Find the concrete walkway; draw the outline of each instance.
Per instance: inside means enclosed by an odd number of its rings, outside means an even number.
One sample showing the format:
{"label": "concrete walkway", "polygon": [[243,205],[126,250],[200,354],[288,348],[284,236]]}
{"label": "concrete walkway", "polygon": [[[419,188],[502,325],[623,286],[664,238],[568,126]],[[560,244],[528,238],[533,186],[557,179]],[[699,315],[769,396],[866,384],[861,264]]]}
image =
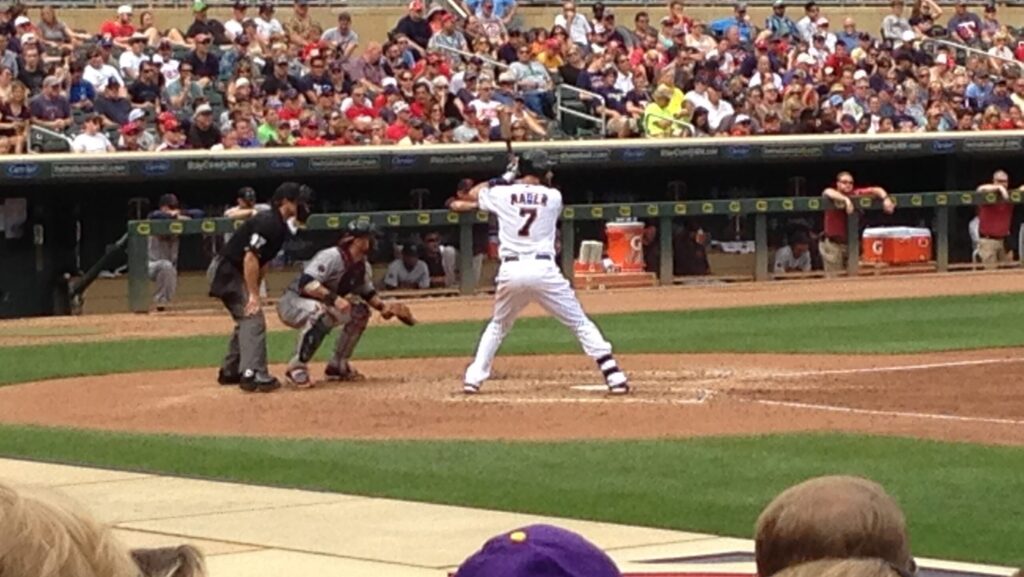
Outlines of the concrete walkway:
{"label": "concrete walkway", "polygon": [[[132,547],[152,547],[191,543],[206,552],[211,577],[444,577],[489,537],[531,523],[545,522],[576,530],[609,552],[624,572],[636,575],[725,574],[753,574],[752,541],[708,535],[327,493],[272,488],[12,460],[0,459],[0,480],[17,485],[44,485],[56,488],[86,504],[99,518],[113,525],[119,537]],[[992,575],[1010,575],[1010,569],[918,560],[925,567]]]}

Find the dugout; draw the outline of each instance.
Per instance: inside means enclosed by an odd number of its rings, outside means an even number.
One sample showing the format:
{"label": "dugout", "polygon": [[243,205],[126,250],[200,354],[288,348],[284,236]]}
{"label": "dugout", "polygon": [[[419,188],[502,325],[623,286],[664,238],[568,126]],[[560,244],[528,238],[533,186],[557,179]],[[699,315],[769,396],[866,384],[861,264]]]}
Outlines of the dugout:
{"label": "dugout", "polygon": [[[143,218],[162,193],[175,192],[183,204],[215,216],[233,202],[238,186],[251,185],[264,200],[282,180],[301,180],[317,190],[316,212],[338,213],[441,208],[462,177],[484,179],[501,173],[507,161],[503,144],[475,146],[342,148],[307,150],[278,150],[210,153],[206,151],[154,154],[121,154],[86,160],[76,155],[37,155],[0,160],[0,202],[24,203],[27,217],[21,236],[0,235],[0,317],[64,313],[59,297],[65,274],[79,273],[106,255],[108,247],[123,236],[128,221]],[[887,138],[822,136],[734,139],[572,141],[528,144],[551,152],[558,162],[556,181],[569,204],[747,199],[790,196],[815,197],[842,170],[853,171],[859,183],[880,185],[895,193],[971,190],[1001,166],[1012,172],[1024,144],[1024,131],[985,134],[894,135]],[[182,239],[180,265],[183,270],[203,269],[215,248],[215,238],[188,235]],[[715,216],[707,222],[753,239],[753,216]],[[964,253],[959,241],[974,208],[950,210],[954,255]],[[602,226],[596,222],[578,222],[580,235],[594,237]],[[291,248],[300,256],[322,240],[296,242]],[[108,268],[124,265],[124,256],[112,255]]]}

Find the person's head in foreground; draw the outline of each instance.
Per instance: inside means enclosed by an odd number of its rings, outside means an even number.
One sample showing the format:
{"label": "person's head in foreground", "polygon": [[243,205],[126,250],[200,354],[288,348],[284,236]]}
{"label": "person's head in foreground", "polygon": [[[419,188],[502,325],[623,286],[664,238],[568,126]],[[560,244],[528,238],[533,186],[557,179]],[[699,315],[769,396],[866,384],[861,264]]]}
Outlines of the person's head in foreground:
{"label": "person's head in foreground", "polygon": [[482,549],[464,561],[454,577],[621,577],[621,573],[611,559],[602,551],[578,534],[554,526],[537,524],[525,527],[493,537],[485,543]]}
{"label": "person's head in foreground", "polygon": [[880,559],[825,559],[796,565],[779,572],[775,577],[910,577],[912,574],[905,570],[897,568],[890,563]]}
{"label": "person's head in foreground", "polygon": [[905,518],[898,504],[879,484],[863,478],[844,476],[827,476],[812,479],[791,487],[780,494],[764,509],[756,523],[755,534],[755,556],[759,577],[769,577],[798,564],[824,559],[878,558],[900,570],[912,575],[917,569],[911,556]]}
{"label": "person's head in foreground", "polygon": [[131,551],[117,540],[110,528],[98,522],[76,502],[57,493],[43,489],[16,489],[0,483],[0,575],[43,577],[204,577],[202,554],[191,546]]}

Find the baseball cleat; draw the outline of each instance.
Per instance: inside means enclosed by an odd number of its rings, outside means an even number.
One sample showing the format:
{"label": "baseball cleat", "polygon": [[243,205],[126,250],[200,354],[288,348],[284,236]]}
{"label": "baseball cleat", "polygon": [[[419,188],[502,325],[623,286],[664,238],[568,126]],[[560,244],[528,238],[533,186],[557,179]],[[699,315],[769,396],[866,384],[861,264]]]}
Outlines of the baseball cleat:
{"label": "baseball cleat", "polygon": [[366,377],[361,373],[350,367],[346,371],[342,371],[339,367],[332,365],[327,365],[325,372],[325,376],[328,381],[343,382],[356,382],[365,381]]}
{"label": "baseball cleat", "polygon": [[285,374],[286,378],[297,388],[303,389],[304,388],[312,388],[313,384],[310,378],[308,371],[302,367],[298,367],[287,370]]}
{"label": "baseball cleat", "polygon": [[218,373],[217,382],[221,385],[237,385],[241,383],[241,375],[237,373],[226,372],[222,368]]}
{"label": "baseball cleat", "polygon": [[476,384],[464,383],[463,388],[463,393],[469,395],[478,394],[480,390],[480,385]]}
{"label": "baseball cleat", "polygon": [[240,384],[240,388],[244,391],[249,392],[257,392],[268,393],[277,390],[281,386],[279,381],[275,377],[268,375],[247,376],[247,375],[242,377]]}
{"label": "baseball cleat", "polygon": [[609,386],[608,389],[610,395],[626,395],[630,393],[630,387],[628,383],[624,382],[624,383]]}

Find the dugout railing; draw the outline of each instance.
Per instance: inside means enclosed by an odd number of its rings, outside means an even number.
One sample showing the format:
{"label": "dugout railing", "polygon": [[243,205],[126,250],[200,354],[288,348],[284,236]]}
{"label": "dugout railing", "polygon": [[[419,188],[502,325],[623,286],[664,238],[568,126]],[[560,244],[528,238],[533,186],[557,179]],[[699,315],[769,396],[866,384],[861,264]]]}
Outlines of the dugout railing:
{"label": "dugout railing", "polygon": [[[834,209],[834,204],[820,197],[798,197],[793,198],[775,198],[618,204],[576,205],[564,207],[560,225],[562,247],[561,268],[568,277],[573,277],[576,239],[575,223],[589,221],[612,221],[624,219],[652,219],[658,221],[660,251],[659,284],[673,284],[673,220],[677,218],[719,216],[754,216],[755,267],[754,281],[769,280],[768,215],[790,215]],[[304,228],[313,231],[340,231],[352,220],[368,220],[382,228],[419,228],[458,227],[459,271],[470,271],[473,267],[473,226],[488,224],[488,216],[481,212],[460,214],[444,210],[424,210],[312,215]],[[233,232],[244,222],[219,217],[186,221],[146,220],[130,221],[128,225],[128,296],[132,312],[147,312],[150,299],[148,283],[148,237],[154,235],[219,235]],[[935,254],[934,268],[942,273],[949,270],[949,209],[1001,202],[998,194],[992,193],[958,192],[892,194],[899,215],[899,208],[932,209],[932,230]],[[882,205],[876,198],[855,198],[859,210],[848,216],[848,275],[857,275],[860,269],[859,211],[881,210]],[[460,274],[460,293],[470,294],[476,291],[472,274]],[[1022,204],[1022,192],[1012,191],[1011,203]]]}

